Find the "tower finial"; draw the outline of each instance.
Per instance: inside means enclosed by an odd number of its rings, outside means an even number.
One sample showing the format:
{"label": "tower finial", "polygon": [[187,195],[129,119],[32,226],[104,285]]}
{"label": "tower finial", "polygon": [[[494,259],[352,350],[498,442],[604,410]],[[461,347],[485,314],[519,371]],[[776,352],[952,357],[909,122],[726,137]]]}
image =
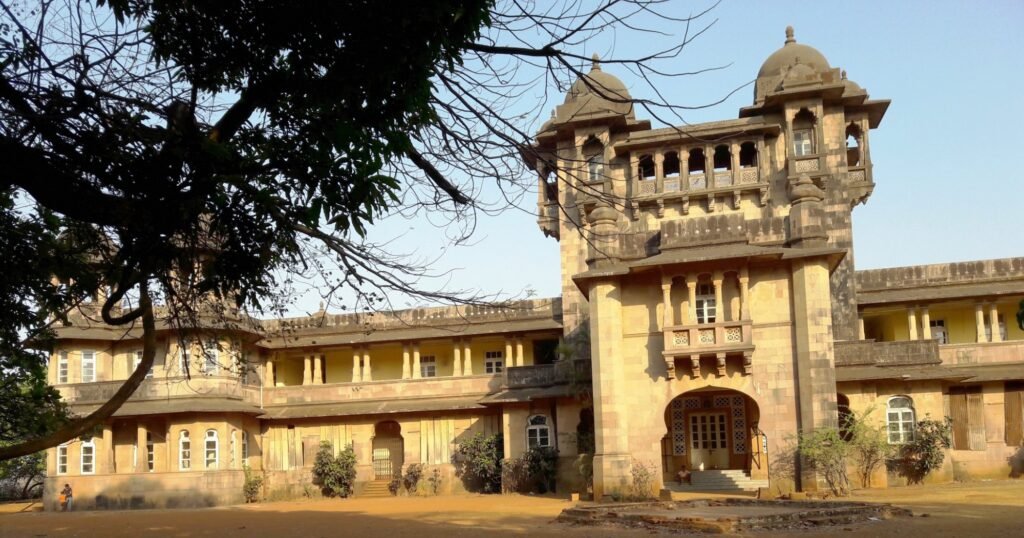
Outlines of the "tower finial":
{"label": "tower finial", "polygon": [[792,26],[787,26],[785,31],[786,35],[786,39],[785,43],[787,44],[791,43],[795,43],[794,30]]}
{"label": "tower finial", "polygon": [[594,53],[592,56],[592,70],[600,71],[601,70],[600,65],[600,59],[598,54]]}

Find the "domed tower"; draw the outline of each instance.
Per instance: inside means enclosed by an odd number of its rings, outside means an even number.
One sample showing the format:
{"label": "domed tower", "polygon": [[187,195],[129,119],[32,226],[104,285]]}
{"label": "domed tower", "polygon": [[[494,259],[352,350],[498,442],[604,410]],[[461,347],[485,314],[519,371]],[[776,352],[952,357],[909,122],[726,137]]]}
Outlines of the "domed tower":
{"label": "domed tower", "polygon": [[594,232],[593,225],[598,221],[608,240],[625,207],[626,183],[629,161],[615,155],[612,147],[615,143],[628,137],[631,132],[650,129],[650,122],[636,119],[631,96],[623,81],[601,69],[599,58],[595,53],[590,70],[572,84],[562,104],[557,106],[550,119],[541,127],[536,136],[536,144],[526,158],[538,173],[538,224],[544,234],[560,241],[563,312],[563,321],[566,335],[573,334],[586,319],[586,302],[571,277],[587,270],[587,260],[590,250],[587,237]]}
{"label": "domed tower", "polygon": [[[819,225],[824,232],[828,246],[845,249],[845,256],[831,277],[834,340],[854,340],[858,338],[858,324],[854,283],[854,264],[851,217],[853,207],[867,200],[874,187],[868,132],[879,125],[889,105],[889,100],[871,100],[865,90],[846,77],[846,72],[832,66],[823,54],[813,47],[796,42],[793,27],[787,27],[784,45],[766,59],[759,70],[754,89],[754,105],[740,110],[740,118],[763,118],[765,122],[780,124],[781,130],[775,153],[784,163],[782,167],[790,193],[804,175],[825,193],[821,205],[823,216]],[[801,215],[793,215],[792,223]]]}

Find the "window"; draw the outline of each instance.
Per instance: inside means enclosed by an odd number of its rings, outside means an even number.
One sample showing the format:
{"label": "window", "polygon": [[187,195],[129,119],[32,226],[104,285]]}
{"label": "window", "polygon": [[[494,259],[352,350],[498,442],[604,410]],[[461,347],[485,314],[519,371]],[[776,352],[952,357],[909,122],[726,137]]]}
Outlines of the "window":
{"label": "window", "polygon": [[248,433],[243,430],[241,434],[241,458],[243,465],[245,465],[249,456],[248,443]]}
{"label": "window", "polygon": [[697,323],[714,323],[716,320],[716,300],[713,285],[705,283],[697,285],[696,305]]}
{"label": "window", "polygon": [[93,439],[90,439],[82,444],[81,449],[81,474],[93,474],[95,471],[95,444]]}
{"label": "window", "polygon": [[179,470],[189,470],[191,461],[191,444],[188,430],[181,430],[179,438]]}
{"label": "window", "polygon": [[147,472],[153,472],[155,468],[155,453],[153,437],[151,432],[146,432],[146,444],[147,466]]}
{"label": "window", "polygon": [[[1000,337],[1002,341],[1007,341],[1007,329],[1002,314],[998,314],[997,317]],[[992,340],[992,327],[990,321],[990,317],[986,315],[985,328],[985,335],[986,341],[991,342]]]}
{"label": "window", "polygon": [[551,447],[551,440],[550,431],[547,417],[543,415],[535,415],[529,418],[527,432],[528,448],[540,447]]}
{"label": "window", "polygon": [[794,132],[794,154],[797,156],[805,156],[813,154],[812,138],[812,130],[801,130]]}
{"label": "window", "polygon": [[1004,388],[1004,393],[1005,441],[1006,445],[1019,447],[1024,446],[1024,381],[1010,381],[1005,383]]}
{"label": "window", "polygon": [[58,353],[57,368],[58,383],[68,383],[69,366],[68,351],[61,351]]}
{"label": "window", "polygon": [[436,358],[433,356],[422,356],[420,361],[421,377],[425,378],[432,377],[436,377],[436,373],[437,369],[436,364]]}
{"label": "window", "polygon": [[487,351],[485,354],[485,373],[493,374],[494,373],[499,373],[503,371],[503,351]]}
{"label": "window", "polygon": [[914,440],[914,431],[916,421],[912,401],[909,397],[901,396],[889,398],[887,409],[887,420],[888,438],[890,443],[897,444]]}
{"label": "window", "polygon": [[757,166],[757,151],[755,143],[751,142],[746,142],[741,145],[740,152],[740,168],[752,168]]}
{"label": "window", "polygon": [[930,331],[933,339],[937,340],[939,344],[948,344],[948,333],[947,333],[944,320],[939,320],[929,320]]}
{"label": "window", "polygon": [[[139,350],[134,353],[133,372],[137,370],[142,361],[143,351]],[[153,369],[151,365],[145,376],[146,379],[153,379]]]}
{"label": "window", "polygon": [[82,351],[82,365],[81,363],[82,382],[91,382],[95,381],[95,351]]}
{"label": "window", "polygon": [[605,180],[604,171],[604,147],[597,138],[591,136],[583,146],[582,149],[586,162],[587,170],[587,180],[592,183]]}
{"label": "window", "polygon": [[640,180],[653,180],[655,177],[655,165],[653,157],[650,155],[642,155],[639,157],[638,170],[638,176]]}
{"label": "window", "polygon": [[205,467],[208,469],[217,469],[219,461],[218,452],[218,435],[216,430],[211,429],[206,431],[204,451],[205,457]]}
{"label": "window", "polygon": [[215,375],[218,373],[219,363],[219,345],[217,341],[209,339],[203,349],[203,356],[204,360],[203,365],[203,373],[207,375]]}
{"label": "window", "polygon": [[237,468],[236,450],[237,430],[232,429],[230,438],[229,442],[230,444],[229,448],[230,458],[230,468]]}
{"label": "window", "polygon": [[65,444],[57,447],[57,474],[66,474],[68,471],[68,446]]}
{"label": "window", "polygon": [[715,148],[713,155],[713,163],[715,172],[719,172],[731,170],[731,157],[730,148],[725,145],[720,145]]}
{"label": "window", "polygon": [[705,157],[703,149],[694,149],[689,152],[688,161],[688,169],[690,175],[694,175],[703,174],[705,171]]}
{"label": "window", "polygon": [[664,155],[663,170],[664,177],[669,178],[674,178],[680,176],[680,160],[677,152],[669,152]]}
{"label": "window", "polygon": [[856,123],[851,123],[846,130],[846,143],[847,165],[850,167],[856,167],[861,165],[861,154],[860,141],[862,133],[860,128]]}
{"label": "window", "polygon": [[971,387],[950,387],[949,392],[949,406],[952,423],[952,448],[956,450],[987,450],[987,443],[985,433],[983,396],[980,385]]}

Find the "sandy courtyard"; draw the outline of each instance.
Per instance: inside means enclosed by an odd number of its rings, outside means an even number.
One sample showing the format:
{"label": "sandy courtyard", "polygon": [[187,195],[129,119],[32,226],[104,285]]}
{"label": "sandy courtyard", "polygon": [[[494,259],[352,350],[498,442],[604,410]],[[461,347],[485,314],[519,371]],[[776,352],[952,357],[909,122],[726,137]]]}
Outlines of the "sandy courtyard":
{"label": "sandy courtyard", "polygon": [[[508,536],[555,537],[650,536],[648,531],[599,528],[572,528],[551,522],[569,503],[563,500],[522,496],[465,496],[457,497],[365,499],[288,502],[196,510],[160,510],[63,513],[0,513],[0,537],[211,537],[222,538],[247,537],[381,537],[394,538],[411,537]],[[845,537],[902,536],[951,537],[1020,536],[1024,525],[1024,481],[1006,481],[857,492],[853,500],[888,502],[914,510],[915,517],[868,523],[831,529],[827,533]],[[789,533],[800,536],[812,536],[823,532],[819,529]],[[757,536],[782,536],[787,534],[758,532]]]}

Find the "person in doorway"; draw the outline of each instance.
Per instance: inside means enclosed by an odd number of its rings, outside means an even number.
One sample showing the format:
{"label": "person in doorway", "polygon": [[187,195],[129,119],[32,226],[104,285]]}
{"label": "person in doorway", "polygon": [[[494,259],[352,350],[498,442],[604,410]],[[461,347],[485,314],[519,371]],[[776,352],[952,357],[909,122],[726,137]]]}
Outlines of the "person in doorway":
{"label": "person in doorway", "polygon": [[70,484],[66,483],[63,489],[60,494],[60,500],[62,508],[62,511],[71,511],[73,502],[73,492]]}
{"label": "person in doorway", "polygon": [[686,484],[690,483],[691,479],[691,473],[687,470],[685,466],[677,473],[677,479],[680,485]]}

